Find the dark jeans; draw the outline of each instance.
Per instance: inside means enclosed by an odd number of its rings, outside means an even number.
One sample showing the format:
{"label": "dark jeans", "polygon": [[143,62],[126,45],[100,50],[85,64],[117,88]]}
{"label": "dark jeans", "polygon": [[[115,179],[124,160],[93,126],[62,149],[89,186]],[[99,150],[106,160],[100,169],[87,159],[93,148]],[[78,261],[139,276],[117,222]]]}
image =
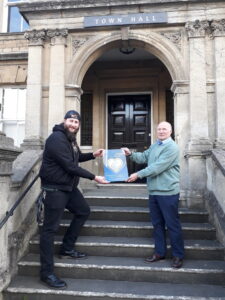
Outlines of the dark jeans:
{"label": "dark jeans", "polygon": [[82,226],[87,219],[90,213],[90,208],[80,191],[76,189],[71,192],[56,191],[52,192],[47,192],[46,197],[44,201],[45,210],[44,211],[44,221],[43,226],[40,233],[40,256],[41,268],[40,272],[41,276],[47,276],[53,274],[54,262],[53,255],[54,257],[54,237],[59,227],[62,216],[66,207],[73,215],[73,218],[63,238],[63,241],[61,247],[62,250],[72,250],[79,234]]}
{"label": "dark jeans", "polygon": [[173,257],[178,257],[182,259],[184,256],[184,245],[181,226],[179,218],[178,209],[179,194],[169,196],[155,195],[149,195],[149,204],[152,222],[154,229],[155,248],[155,252],[161,256],[165,256],[167,248],[166,237],[166,232],[165,227],[167,227],[170,239],[172,254]]}

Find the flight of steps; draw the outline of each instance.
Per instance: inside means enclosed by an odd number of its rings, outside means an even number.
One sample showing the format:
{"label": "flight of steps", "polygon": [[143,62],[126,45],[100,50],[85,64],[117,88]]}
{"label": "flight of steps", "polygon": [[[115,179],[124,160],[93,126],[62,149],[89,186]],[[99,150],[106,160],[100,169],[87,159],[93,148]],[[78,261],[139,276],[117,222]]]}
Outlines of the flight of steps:
{"label": "flight of steps", "polygon": [[208,223],[208,216],[206,211],[196,211],[180,208],[180,214],[185,242],[185,251],[186,255],[183,267],[178,270],[171,268],[170,249],[166,260],[150,264],[144,263],[144,258],[152,254],[154,250],[154,242],[152,238],[153,227],[149,219],[147,194],[144,187],[124,186],[116,186],[86,191],[85,196],[91,207],[92,211],[90,218],[86,223],[77,242],[77,250],[89,253],[89,258],[80,260],[66,259],[58,259],[57,254],[63,233],[67,227],[71,217],[69,212],[65,212],[55,243],[55,273],[67,282],[68,288],[64,290],[57,290],[49,288],[39,281],[39,236],[34,237],[30,242],[29,252],[19,263],[18,273],[4,293],[4,300],[83,300],[89,299],[94,300],[108,299],[112,300],[153,299],[161,300],[216,299],[225,299],[225,272],[224,249],[216,239],[215,228]]}

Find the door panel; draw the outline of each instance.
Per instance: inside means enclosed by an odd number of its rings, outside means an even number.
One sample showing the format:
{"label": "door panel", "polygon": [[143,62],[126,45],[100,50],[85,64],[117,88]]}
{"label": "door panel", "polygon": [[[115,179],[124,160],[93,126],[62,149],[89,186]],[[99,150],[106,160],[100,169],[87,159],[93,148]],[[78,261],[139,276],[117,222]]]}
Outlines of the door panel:
{"label": "door panel", "polygon": [[[108,145],[109,149],[118,149],[122,147],[127,147],[132,150],[139,151],[143,151],[150,146],[150,119],[151,111],[150,113],[151,94],[143,94],[139,95],[126,95],[108,96]],[[130,174],[139,170],[145,166],[143,165],[139,165],[134,163],[128,159],[128,170]]]}

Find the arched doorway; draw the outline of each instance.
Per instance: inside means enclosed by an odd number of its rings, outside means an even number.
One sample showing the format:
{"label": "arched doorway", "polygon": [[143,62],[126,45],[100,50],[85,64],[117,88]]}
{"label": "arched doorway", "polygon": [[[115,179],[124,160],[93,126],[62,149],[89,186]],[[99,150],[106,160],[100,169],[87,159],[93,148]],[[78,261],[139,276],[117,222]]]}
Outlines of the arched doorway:
{"label": "arched doorway", "polygon": [[[90,146],[85,143],[91,140],[96,147],[102,146],[109,149],[118,149],[122,147],[127,147],[134,151],[143,151],[147,149],[155,139],[154,128],[159,121],[167,119],[167,111],[173,114],[172,104],[173,100],[168,101],[168,92],[172,84],[172,80],[168,71],[162,62],[156,57],[149,52],[140,48],[130,47],[130,53],[124,53],[124,50],[120,48],[113,48],[107,51],[92,64],[85,75],[81,87],[84,93],[81,97],[81,111],[85,122],[81,132],[81,145],[86,146]],[[138,165],[128,160],[128,164],[129,173],[137,172],[144,165]],[[91,119],[93,126],[86,126]],[[89,137],[93,136],[92,140],[84,137]],[[173,116],[169,115],[171,121]],[[102,130],[102,136],[99,135]],[[95,131],[99,131],[97,135]]]}
{"label": "arched doorway", "polygon": [[[151,33],[147,36],[131,32],[128,39],[125,44],[121,39],[121,34],[106,35],[90,39],[79,49],[73,59],[69,76],[69,83],[81,87],[84,93],[81,99],[81,109],[86,109],[91,108],[90,117],[92,124],[89,128],[92,136],[87,140],[91,141],[92,145],[87,145],[95,149],[101,147],[118,148],[124,146],[129,146],[137,150],[143,150],[148,147],[155,138],[154,130],[158,122],[166,119],[173,122],[173,94],[169,91],[173,83],[185,79],[185,73],[182,66],[182,56],[177,47],[176,47],[164,37],[155,33]],[[122,53],[124,45],[128,45],[130,47],[124,49],[130,53]],[[136,170],[134,166],[131,172]],[[118,115],[114,119],[113,115]]]}

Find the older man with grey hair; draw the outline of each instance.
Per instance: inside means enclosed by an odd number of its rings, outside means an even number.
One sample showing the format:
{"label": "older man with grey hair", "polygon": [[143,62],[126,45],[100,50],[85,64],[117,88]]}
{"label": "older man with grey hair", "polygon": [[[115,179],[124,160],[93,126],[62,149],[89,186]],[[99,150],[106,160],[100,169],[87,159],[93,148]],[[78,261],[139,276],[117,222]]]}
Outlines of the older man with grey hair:
{"label": "older man with grey hair", "polygon": [[122,148],[127,156],[128,156],[134,161],[141,164],[146,163],[147,167],[137,172],[130,175],[127,182],[133,182],[139,178],[147,177],[147,184],[149,195],[149,205],[152,222],[154,228],[155,250],[152,256],[145,259],[145,262],[150,263],[156,262],[165,258],[167,249],[166,234],[166,226],[168,230],[170,239],[173,259],[172,267],[179,268],[183,265],[184,251],[184,244],[182,236],[182,231],[178,213],[179,191],[179,150],[177,145],[171,137],[172,127],[170,123],[164,121],[158,124],[157,129],[157,141],[148,149],[142,153],[140,152],[132,152],[127,148]]}

